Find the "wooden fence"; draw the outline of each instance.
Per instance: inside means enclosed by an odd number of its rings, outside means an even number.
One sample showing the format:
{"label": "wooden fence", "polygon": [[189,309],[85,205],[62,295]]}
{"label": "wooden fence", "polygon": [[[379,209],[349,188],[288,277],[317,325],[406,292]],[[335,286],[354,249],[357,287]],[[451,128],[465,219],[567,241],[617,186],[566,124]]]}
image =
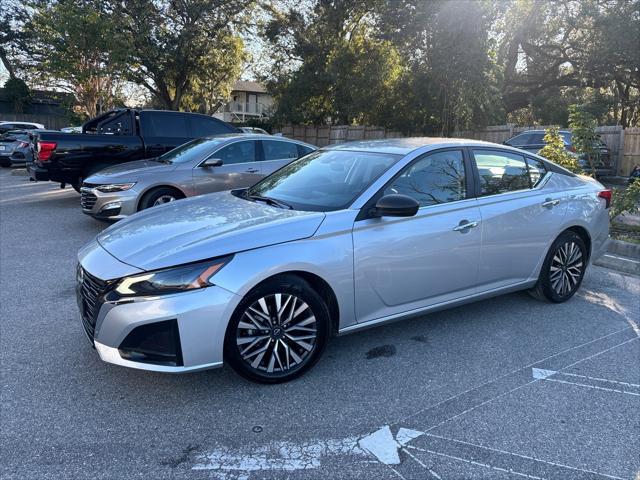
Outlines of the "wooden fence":
{"label": "wooden fence", "polygon": [[[282,130],[282,134],[287,137],[303,141],[320,147],[347,141],[402,137],[402,133],[395,131],[389,131],[382,127],[343,125],[333,126],[287,125]],[[611,150],[611,165],[613,174],[627,176],[635,164],[640,163],[640,127],[634,127],[623,130],[621,126],[601,126],[595,130]],[[528,130],[549,128],[546,126],[530,126],[520,127],[510,124],[497,126],[490,126],[480,130],[455,132],[453,137],[477,139],[497,143],[501,143],[515,135]]]}
{"label": "wooden fence", "polygon": [[62,115],[42,114],[8,114],[2,113],[0,116],[0,121],[14,121],[33,122],[43,124],[45,128],[57,130],[61,128],[70,126],[70,122],[68,118]]}

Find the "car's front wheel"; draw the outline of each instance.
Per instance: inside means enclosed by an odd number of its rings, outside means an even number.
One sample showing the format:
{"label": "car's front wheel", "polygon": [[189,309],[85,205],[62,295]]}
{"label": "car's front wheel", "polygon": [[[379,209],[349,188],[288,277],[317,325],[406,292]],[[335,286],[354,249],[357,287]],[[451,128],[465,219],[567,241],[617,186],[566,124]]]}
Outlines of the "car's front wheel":
{"label": "car's front wheel", "polygon": [[289,381],[303,374],[317,362],[328,340],[330,329],[329,311],[323,298],[303,279],[294,275],[280,275],[252,290],[238,306],[228,326],[225,341],[225,359],[238,374],[250,380],[265,383],[277,383]]}
{"label": "car's front wheel", "polygon": [[555,240],[545,258],[537,284],[531,292],[534,297],[548,300],[555,303],[567,301],[574,295],[580,286],[586,270],[588,255],[587,248],[582,238],[576,233],[572,231],[565,231]]}
{"label": "car's front wheel", "polygon": [[147,209],[156,206],[175,201],[185,197],[180,191],[170,187],[159,187],[151,190],[145,194],[140,202],[139,210]]}

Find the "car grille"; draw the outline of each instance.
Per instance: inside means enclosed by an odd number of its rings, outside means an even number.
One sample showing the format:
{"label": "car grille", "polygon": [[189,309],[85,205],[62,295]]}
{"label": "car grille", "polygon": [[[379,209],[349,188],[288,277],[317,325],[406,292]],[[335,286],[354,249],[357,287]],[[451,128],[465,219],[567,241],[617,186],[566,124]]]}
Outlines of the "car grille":
{"label": "car grille", "polygon": [[97,318],[102,302],[101,297],[106,291],[110,283],[99,279],[89,274],[86,270],[82,269],[82,283],[79,285],[80,305],[81,314],[83,326],[90,340],[93,342]]}
{"label": "car grille", "polygon": [[83,187],[81,190],[81,205],[83,210],[92,210],[97,200],[97,196],[88,188]]}

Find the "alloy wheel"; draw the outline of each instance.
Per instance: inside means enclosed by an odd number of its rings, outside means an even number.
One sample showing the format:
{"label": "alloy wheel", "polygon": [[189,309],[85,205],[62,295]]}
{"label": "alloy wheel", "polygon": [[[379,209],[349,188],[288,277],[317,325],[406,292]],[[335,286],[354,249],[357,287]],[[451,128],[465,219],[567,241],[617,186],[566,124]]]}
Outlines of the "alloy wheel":
{"label": "alloy wheel", "polygon": [[581,278],[584,263],[581,248],[574,242],[568,242],[561,245],[556,251],[553,257],[550,265],[549,280],[554,291],[560,296],[564,296],[572,292],[577,286]]}
{"label": "alloy wheel", "polygon": [[318,338],[316,319],[309,305],[300,298],[292,294],[276,293],[261,297],[245,310],[238,324],[236,335],[236,345],[242,361],[253,369],[268,374],[282,374],[296,369],[305,363],[315,348]]}
{"label": "alloy wheel", "polygon": [[158,197],[153,204],[153,206],[155,206],[175,201],[176,199],[174,196],[170,195],[163,195],[159,197]]}

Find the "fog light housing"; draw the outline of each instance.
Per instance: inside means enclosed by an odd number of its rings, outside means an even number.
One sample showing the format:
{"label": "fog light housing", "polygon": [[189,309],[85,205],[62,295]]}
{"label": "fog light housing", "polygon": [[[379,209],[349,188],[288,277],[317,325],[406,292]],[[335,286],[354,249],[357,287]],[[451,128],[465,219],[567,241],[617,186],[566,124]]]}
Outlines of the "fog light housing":
{"label": "fog light housing", "polygon": [[147,324],[137,327],[129,333],[120,345],[118,349],[121,357],[128,360],[145,363],[168,366],[184,366],[183,362],[178,325],[176,319]]}
{"label": "fog light housing", "polygon": [[122,205],[122,202],[118,201],[113,201],[115,202],[111,202],[107,203],[101,207],[100,212],[101,213],[103,213],[109,210],[111,210],[120,209]]}

